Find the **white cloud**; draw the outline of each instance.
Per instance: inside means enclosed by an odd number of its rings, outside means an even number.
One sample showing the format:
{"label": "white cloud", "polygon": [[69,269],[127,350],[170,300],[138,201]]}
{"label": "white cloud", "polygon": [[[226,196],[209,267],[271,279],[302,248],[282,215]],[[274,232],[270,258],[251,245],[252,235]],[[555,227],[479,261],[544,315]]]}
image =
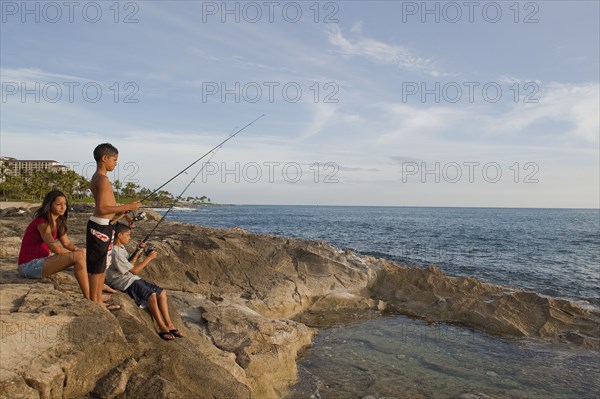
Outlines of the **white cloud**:
{"label": "white cloud", "polygon": [[44,71],[38,68],[0,68],[0,77],[3,82],[36,83],[45,83],[54,81],[57,79],[68,82],[73,81],[81,82],[82,81],[89,81],[91,79],[75,76],[60,74]]}
{"label": "white cloud", "polygon": [[539,147],[556,148],[558,144],[564,151],[565,145],[583,150],[591,145],[597,149],[600,140],[599,87],[598,83],[573,84],[549,83],[538,95],[539,103],[518,103],[508,107],[504,107],[497,104],[483,104],[467,106],[438,104],[426,107],[393,102],[375,104],[383,113],[380,126],[380,133],[374,142],[380,146],[402,142],[403,146],[427,146],[429,150],[433,147],[445,143],[448,148],[458,148],[466,152],[468,147],[486,145],[497,150],[500,146],[516,148]]}
{"label": "white cloud", "polygon": [[[444,76],[447,74],[440,71],[433,60],[419,56],[416,52],[408,47],[399,45],[392,45],[370,38],[363,38],[353,41],[344,37],[341,30],[337,25],[333,25],[327,31],[328,39],[331,44],[337,47],[342,54],[346,56],[355,56],[362,57],[378,64],[390,64],[395,65],[403,69],[427,74],[435,77],[440,76]],[[352,31],[359,31],[355,24]],[[362,24],[358,27],[362,28]]]}
{"label": "white cloud", "polygon": [[[384,103],[378,105],[387,115],[387,130],[376,138],[376,145],[386,145],[401,139],[406,144],[426,141],[429,133],[458,133],[457,129],[462,129],[470,123],[474,123],[479,118],[478,114],[471,110],[452,107],[438,106],[424,108],[399,103]],[[455,135],[446,137],[449,140],[456,140]]]}
{"label": "white cloud", "polygon": [[562,132],[560,136],[578,139],[582,139],[588,143],[597,145],[599,141],[600,129],[600,118],[599,114],[600,104],[600,87],[597,83],[575,84],[566,84],[553,82],[548,84],[545,90],[539,92],[539,103],[515,104],[510,111],[488,123],[490,132],[507,132],[516,133],[523,132],[528,128],[537,123],[547,122],[562,122],[571,127]]}
{"label": "white cloud", "polygon": [[323,103],[311,103],[312,112],[312,121],[308,125],[303,131],[301,135],[301,139],[306,139],[316,135],[320,133],[323,129],[335,116],[337,107],[333,104]]}
{"label": "white cloud", "polygon": [[496,80],[496,82],[502,84],[507,85],[511,85],[516,83],[520,84],[533,83],[539,85],[541,85],[541,80],[527,79],[515,76],[500,75]]}
{"label": "white cloud", "polygon": [[352,25],[351,32],[356,33],[361,33],[363,29],[364,24],[363,21],[358,21]]}

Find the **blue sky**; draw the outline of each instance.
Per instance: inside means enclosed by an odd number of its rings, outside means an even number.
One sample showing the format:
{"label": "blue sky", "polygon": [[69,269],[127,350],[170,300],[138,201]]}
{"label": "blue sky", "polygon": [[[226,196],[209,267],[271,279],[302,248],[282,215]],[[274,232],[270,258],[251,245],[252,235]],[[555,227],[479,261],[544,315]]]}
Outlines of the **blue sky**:
{"label": "blue sky", "polygon": [[[595,1],[481,2],[424,2],[382,1],[296,2],[202,2],[198,1],[76,2],[70,10],[61,2],[23,2],[1,1],[1,154],[19,158],[51,158],[70,165],[81,174],[89,174],[94,146],[108,140],[120,149],[120,166],[113,178],[132,180],[146,187],[156,187],[239,128],[262,114],[267,115],[225,145],[186,195],[207,195],[217,202],[256,204],[547,207],[599,207],[599,3]],[[186,175],[166,188],[177,195],[191,177]]]}

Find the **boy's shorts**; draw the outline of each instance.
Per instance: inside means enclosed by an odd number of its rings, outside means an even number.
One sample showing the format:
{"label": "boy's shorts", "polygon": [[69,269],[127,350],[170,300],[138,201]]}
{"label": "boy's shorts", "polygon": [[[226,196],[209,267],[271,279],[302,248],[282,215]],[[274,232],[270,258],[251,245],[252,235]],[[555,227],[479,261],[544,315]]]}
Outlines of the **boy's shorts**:
{"label": "boy's shorts", "polygon": [[125,291],[129,296],[133,298],[136,304],[140,307],[146,307],[148,298],[153,294],[159,295],[163,290],[162,288],[146,281],[142,279],[138,279],[131,284]]}
{"label": "boy's shorts", "polygon": [[95,217],[91,217],[87,224],[86,233],[86,260],[88,273],[95,274],[104,273],[110,264],[110,254],[112,250],[114,238],[114,226],[110,224],[108,219],[103,219]]}
{"label": "boy's shorts", "polygon": [[42,268],[46,258],[42,257],[43,258],[38,258],[22,264],[18,265],[18,271],[21,276],[27,278],[38,279],[42,278]]}

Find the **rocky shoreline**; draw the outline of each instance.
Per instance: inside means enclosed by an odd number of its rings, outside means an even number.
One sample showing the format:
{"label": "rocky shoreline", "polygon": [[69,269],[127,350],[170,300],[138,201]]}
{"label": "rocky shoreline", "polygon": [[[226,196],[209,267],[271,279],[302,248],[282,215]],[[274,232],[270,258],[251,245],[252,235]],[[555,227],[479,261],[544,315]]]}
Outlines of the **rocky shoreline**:
{"label": "rocky shoreline", "polygon": [[[240,229],[214,229],[176,222],[163,222],[154,241],[160,255],[143,273],[142,277],[167,289],[175,322],[187,336],[172,342],[161,341],[146,310],[140,310],[126,294],[113,295],[123,309],[112,313],[83,299],[71,273],[59,273],[46,280],[22,279],[15,271],[21,235],[31,218],[18,213],[0,218],[0,325],[0,398],[260,398],[283,398],[297,378],[296,358],[299,352],[310,345],[317,330],[308,326],[312,316],[369,310],[407,315],[433,322],[456,323],[484,332],[505,337],[538,337],[546,340],[570,342],[585,347],[600,349],[600,311],[562,299],[550,298],[534,293],[483,283],[470,277],[447,277],[435,265],[425,269],[404,266],[338,249],[326,243],[275,236],[250,234]],[[72,212],[69,219],[69,235],[73,241],[83,244],[85,222],[89,214]],[[138,223],[133,236],[140,239],[152,226],[152,221]]]}

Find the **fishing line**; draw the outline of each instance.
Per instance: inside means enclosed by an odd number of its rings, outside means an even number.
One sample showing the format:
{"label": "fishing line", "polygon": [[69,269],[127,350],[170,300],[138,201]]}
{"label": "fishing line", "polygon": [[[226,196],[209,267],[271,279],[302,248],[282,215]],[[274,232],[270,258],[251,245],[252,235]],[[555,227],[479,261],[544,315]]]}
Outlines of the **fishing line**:
{"label": "fishing line", "polygon": [[228,141],[260,119],[266,115],[264,113],[243,127],[232,134],[226,139],[212,149],[189,165],[152,192],[139,201],[144,202],[145,201],[169,183],[182,174],[197,163],[204,158],[209,154],[220,147]]}
{"label": "fishing line", "polygon": [[[151,230],[145,237],[141,242],[146,243],[151,236],[158,227],[165,219],[169,213],[176,205],[183,196],[187,190],[192,184],[196,182],[196,179],[202,172],[208,163],[209,164],[214,156],[222,146],[225,142],[241,131],[241,130],[231,134],[228,139],[224,141],[219,145],[215,147],[204,156],[211,154],[207,162],[205,162],[190,182],[183,190],[180,194],[169,207],[156,224]],[[134,252],[128,259],[131,262],[133,258],[139,255],[139,253],[143,248],[139,246]],[[146,248],[146,253],[150,253],[154,248],[154,247],[150,245],[149,248]]]}

